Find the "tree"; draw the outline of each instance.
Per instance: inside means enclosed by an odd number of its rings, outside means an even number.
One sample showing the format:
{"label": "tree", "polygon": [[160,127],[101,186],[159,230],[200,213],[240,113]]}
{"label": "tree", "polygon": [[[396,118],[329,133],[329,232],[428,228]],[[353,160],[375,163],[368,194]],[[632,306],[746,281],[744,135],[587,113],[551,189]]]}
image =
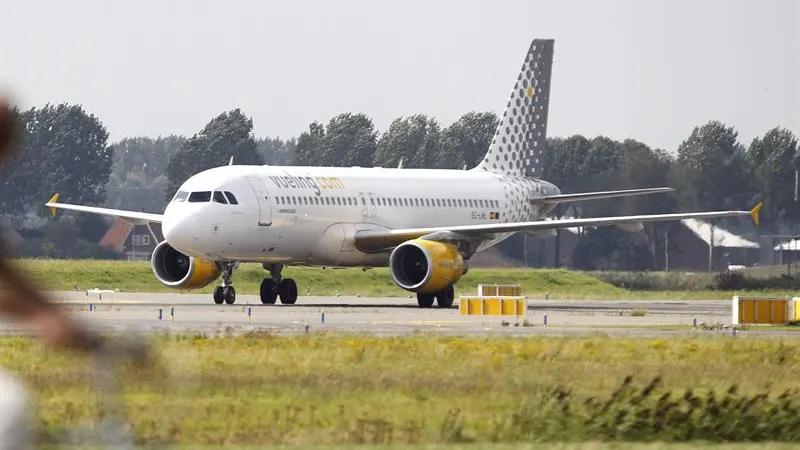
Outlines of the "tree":
{"label": "tree", "polygon": [[681,202],[683,208],[694,208],[703,210],[740,209],[744,207],[748,196],[749,188],[745,162],[745,154],[743,146],[737,142],[738,132],[732,127],[727,127],[719,121],[711,121],[700,127],[695,127],[690,136],[678,146],[677,167],[682,189]]}
{"label": "tree", "polygon": [[377,132],[374,128],[372,120],[364,114],[357,114],[345,113],[337,116],[330,120],[327,127],[323,146],[324,152],[322,157],[332,162],[332,166],[354,166],[371,167],[377,146]]}
{"label": "tree", "polygon": [[162,212],[166,204],[163,194],[167,187],[167,167],[171,158],[182,146],[186,138],[174,135],[155,139],[147,137],[136,137],[126,138],[115,144],[114,165],[107,187],[106,207],[129,210],[141,210],[151,212]]}
{"label": "tree", "polygon": [[292,165],[295,161],[295,155],[296,139],[283,140],[279,138],[262,138],[257,141],[257,151],[262,157],[264,164],[273,165]]}
{"label": "tree", "polygon": [[32,122],[34,113],[33,109],[23,112],[15,107],[12,112],[15,121],[18,125],[13,152],[7,159],[0,175],[0,209],[7,219],[22,216],[29,208],[31,200],[39,195],[40,189],[38,182],[40,156],[34,153],[35,149],[28,146],[30,140],[27,123]]}
{"label": "tree", "polygon": [[370,118],[363,114],[343,113],[331,119],[326,127],[315,121],[309,126],[309,130],[301,134],[298,138],[295,150],[295,164],[305,166],[330,166],[339,167],[356,166],[371,167],[377,144],[377,133]]}
{"label": "tree", "polygon": [[298,137],[295,149],[295,164],[301,166],[315,166],[328,165],[329,161],[323,159],[323,150],[325,135],[325,129],[323,125],[315,121],[309,125],[309,130],[303,133]]}
{"label": "tree", "polygon": [[388,130],[383,134],[378,142],[373,165],[383,167],[396,167],[402,158],[404,167],[413,168],[432,168],[439,152],[440,129],[436,120],[422,115],[415,115],[405,118],[399,118],[393,121]]}
{"label": "tree", "polygon": [[463,115],[455,122],[441,131],[440,136],[439,150],[435,163],[435,168],[452,169],[462,169],[465,165],[469,168],[476,166],[484,156],[491,143],[499,123],[497,115],[492,112],[476,112],[472,111]]}
{"label": "tree", "polygon": [[797,206],[794,201],[795,171],[800,169],[800,158],[798,154],[798,140],[788,129],[777,127],[768,131],[763,138],[757,138],[753,140],[746,154],[749,169],[753,175],[753,193],[757,194],[750,201],[764,201],[762,216],[763,224],[771,228],[773,232],[777,232],[777,222],[783,219],[797,220],[800,216]]}
{"label": "tree", "polygon": [[263,159],[257,150],[257,144],[252,132],[253,128],[253,121],[243,114],[239,108],[231,111],[220,114],[209,122],[200,133],[196,134],[186,141],[170,160],[167,169],[168,180],[166,192],[166,197],[171,198],[183,182],[196,173],[216,167],[227,165],[231,157],[236,165],[263,165]]}
{"label": "tree", "polygon": [[16,155],[9,168],[10,175],[5,184],[9,189],[4,194],[4,201],[11,211],[24,214],[33,204],[37,213],[44,214],[47,210],[39,206],[56,192],[73,203],[96,205],[102,204],[106,195],[105,187],[108,181],[113,161],[113,147],[107,145],[108,134],[100,119],[88,113],[79,105],[60,104],[56,105],[48,104],[39,109],[33,107],[20,115],[20,140]]}

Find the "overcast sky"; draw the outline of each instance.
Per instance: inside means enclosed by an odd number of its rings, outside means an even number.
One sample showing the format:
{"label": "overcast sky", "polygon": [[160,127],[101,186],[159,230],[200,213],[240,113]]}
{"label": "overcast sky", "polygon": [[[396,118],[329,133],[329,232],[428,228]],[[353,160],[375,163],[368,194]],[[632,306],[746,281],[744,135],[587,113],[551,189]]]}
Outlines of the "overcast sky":
{"label": "overcast sky", "polygon": [[744,144],[775,126],[783,126],[800,135],[800,1],[794,0],[505,1],[423,0],[376,1],[158,0],[115,1],[101,0],[4,0],[0,5],[0,79],[25,107],[52,102],[80,103],[104,122],[113,140],[135,135],[194,134],[219,112],[237,107],[253,118],[256,136],[298,136],[314,120],[325,122],[340,112],[365,112],[382,132],[398,116],[421,113],[436,117],[445,126],[469,110],[489,110],[501,113],[532,38],[540,37],[556,39],[548,135],[604,135],[615,139],[634,138],[673,151],[695,126],[715,118],[737,127]]}

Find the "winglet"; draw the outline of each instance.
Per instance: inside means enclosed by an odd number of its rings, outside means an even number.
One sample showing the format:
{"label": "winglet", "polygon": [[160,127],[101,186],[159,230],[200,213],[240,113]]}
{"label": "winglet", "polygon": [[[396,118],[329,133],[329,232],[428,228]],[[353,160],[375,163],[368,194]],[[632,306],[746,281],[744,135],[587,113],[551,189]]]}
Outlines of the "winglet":
{"label": "winglet", "polygon": [[763,206],[763,202],[759,202],[750,212],[750,214],[756,226],[758,226],[760,222],[759,215],[759,213]]}
{"label": "winglet", "polygon": [[[48,202],[47,204],[52,204],[57,202],[59,198],[60,194],[58,193],[56,193]],[[55,216],[56,214],[56,208],[52,207],[49,208],[52,216]]]}

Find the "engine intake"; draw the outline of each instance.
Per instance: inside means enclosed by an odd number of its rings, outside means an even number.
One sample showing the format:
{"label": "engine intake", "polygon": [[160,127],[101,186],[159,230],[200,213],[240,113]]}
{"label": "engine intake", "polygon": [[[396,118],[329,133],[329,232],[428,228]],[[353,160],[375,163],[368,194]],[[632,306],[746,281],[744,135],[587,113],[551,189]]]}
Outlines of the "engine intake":
{"label": "engine intake", "polygon": [[394,281],[399,287],[412,292],[427,294],[438,292],[457,282],[467,272],[467,267],[460,253],[454,245],[440,242],[420,239],[415,239],[402,243],[391,252],[389,264],[391,274]]}
{"label": "engine intake", "polygon": [[151,267],[158,281],[166,286],[178,289],[196,289],[204,287],[211,283],[219,277],[221,273],[219,266],[214,261],[206,261],[185,255],[172,247],[165,241],[161,241],[154,250],[151,259]]}

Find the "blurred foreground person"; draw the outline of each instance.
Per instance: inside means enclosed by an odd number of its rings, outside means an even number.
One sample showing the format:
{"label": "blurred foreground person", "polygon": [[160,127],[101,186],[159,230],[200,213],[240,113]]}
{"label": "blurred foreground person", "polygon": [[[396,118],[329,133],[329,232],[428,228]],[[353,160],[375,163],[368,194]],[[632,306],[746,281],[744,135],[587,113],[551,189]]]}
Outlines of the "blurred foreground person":
{"label": "blurred foreground person", "polygon": [[[50,302],[9,264],[4,255],[0,254],[0,317],[22,322],[35,328],[41,338],[47,343],[57,347],[90,350],[96,349],[100,341],[89,333],[55,304]],[[15,377],[0,369],[0,450],[29,449],[35,447],[31,430],[32,410],[32,402],[23,384]],[[0,97],[0,177],[12,152],[17,128],[12,107],[7,99]],[[4,247],[0,245],[0,253]]]}

